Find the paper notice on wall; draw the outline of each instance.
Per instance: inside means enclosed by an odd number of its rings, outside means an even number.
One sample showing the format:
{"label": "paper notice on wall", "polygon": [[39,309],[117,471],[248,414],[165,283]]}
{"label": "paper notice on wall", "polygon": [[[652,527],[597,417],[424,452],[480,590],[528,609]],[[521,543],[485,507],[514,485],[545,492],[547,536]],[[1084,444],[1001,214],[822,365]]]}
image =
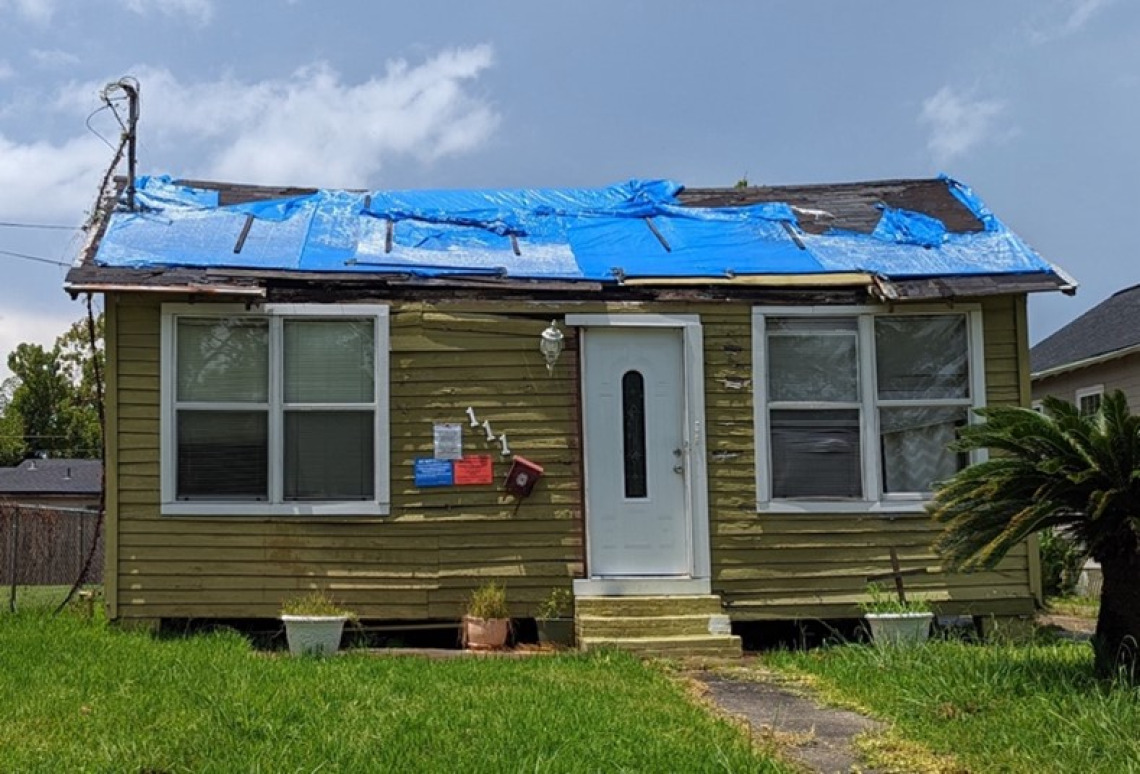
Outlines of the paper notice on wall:
{"label": "paper notice on wall", "polygon": [[493,483],[493,463],[491,455],[476,455],[462,458],[453,462],[454,474],[454,484],[459,485],[484,485]]}
{"label": "paper notice on wall", "polygon": [[452,462],[447,460],[439,460],[431,458],[416,458],[414,462],[414,485],[419,488],[449,486],[453,485],[454,481]]}
{"label": "paper notice on wall", "polygon": [[462,458],[462,428],[461,424],[436,423],[433,428],[434,458],[438,460],[457,460]]}

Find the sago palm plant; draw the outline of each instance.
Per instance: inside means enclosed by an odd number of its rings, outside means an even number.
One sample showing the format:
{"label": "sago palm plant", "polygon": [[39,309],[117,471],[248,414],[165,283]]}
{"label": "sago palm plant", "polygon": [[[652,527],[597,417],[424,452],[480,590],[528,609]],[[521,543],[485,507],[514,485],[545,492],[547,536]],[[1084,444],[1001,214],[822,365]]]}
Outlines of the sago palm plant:
{"label": "sago palm plant", "polygon": [[1118,391],[1105,397],[1097,414],[1083,417],[1072,404],[1053,398],[1044,399],[1045,414],[1017,407],[991,407],[979,410],[985,421],[965,428],[955,446],[960,451],[987,449],[992,453],[987,461],[968,467],[938,487],[930,507],[934,518],[946,526],[936,546],[951,568],[968,569],[992,568],[1007,552],[1030,535],[1049,528],[1061,528],[1083,545],[1102,566],[1103,578],[1100,610],[1094,642],[1097,673],[1109,677],[1121,669],[1140,677],[1140,519],[1140,417],[1130,414],[1124,394]]}

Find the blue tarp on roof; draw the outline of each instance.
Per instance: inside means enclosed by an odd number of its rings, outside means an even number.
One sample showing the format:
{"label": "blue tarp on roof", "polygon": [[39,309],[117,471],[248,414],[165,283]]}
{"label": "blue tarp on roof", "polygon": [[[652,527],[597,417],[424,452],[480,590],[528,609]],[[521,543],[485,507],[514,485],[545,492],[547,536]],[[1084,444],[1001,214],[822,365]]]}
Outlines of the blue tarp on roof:
{"label": "blue tarp on roof", "polygon": [[615,281],[620,278],[660,278],[870,272],[889,278],[1050,272],[1054,269],[995,218],[966,186],[946,178],[950,191],[983,222],[983,232],[949,233],[941,221],[926,214],[884,207],[878,227],[870,234],[836,230],[814,235],[799,229],[793,208],[781,202],[721,208],[683,207],[676,198],[682,186],[670,181],[632,181],[600,189],[526,189],[479,191],[321,191],[306,196],[221,206],[216,191],[179,186],[164,176],[137,179],[138,212],[115,211],[94,259],[98,265],[135,268],[204,267],[325,272],[404,273],[425,276],[489,274],[526,279]]}

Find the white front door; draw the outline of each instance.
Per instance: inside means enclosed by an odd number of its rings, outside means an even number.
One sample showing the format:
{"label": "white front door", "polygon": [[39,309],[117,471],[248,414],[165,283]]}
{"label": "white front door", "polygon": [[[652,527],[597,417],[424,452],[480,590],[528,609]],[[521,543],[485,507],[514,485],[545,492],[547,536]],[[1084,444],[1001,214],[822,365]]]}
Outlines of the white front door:
{"label": "white front door", "polygon": [[685,380],[682,331],[674,327],[592,327],[585,330],[583,347],[587,541],[589,552],[589,573],[593,578],[689,576],[693,571],[692,526],[686,482],[687,475]]}

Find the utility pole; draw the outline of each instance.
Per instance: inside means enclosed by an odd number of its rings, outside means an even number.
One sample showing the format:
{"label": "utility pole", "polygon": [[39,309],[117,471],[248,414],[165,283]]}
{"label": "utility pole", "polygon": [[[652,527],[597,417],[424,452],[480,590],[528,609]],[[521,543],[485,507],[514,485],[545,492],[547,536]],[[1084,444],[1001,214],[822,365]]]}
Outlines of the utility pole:
{"label": "utility pole", "polygon": [[113,91],[120,90],[125,94],[128,102],[128,117],[126,125],[122,128],[121,143],[127,147],[128,177],[126,193],[128,210],[135,210],[135,186],[137,155],[137,125],[139,117],[139,85],[137,80],[128,76],[105,86],[100,95],[101,99],[114,111],[113,103],[110,97]]}

